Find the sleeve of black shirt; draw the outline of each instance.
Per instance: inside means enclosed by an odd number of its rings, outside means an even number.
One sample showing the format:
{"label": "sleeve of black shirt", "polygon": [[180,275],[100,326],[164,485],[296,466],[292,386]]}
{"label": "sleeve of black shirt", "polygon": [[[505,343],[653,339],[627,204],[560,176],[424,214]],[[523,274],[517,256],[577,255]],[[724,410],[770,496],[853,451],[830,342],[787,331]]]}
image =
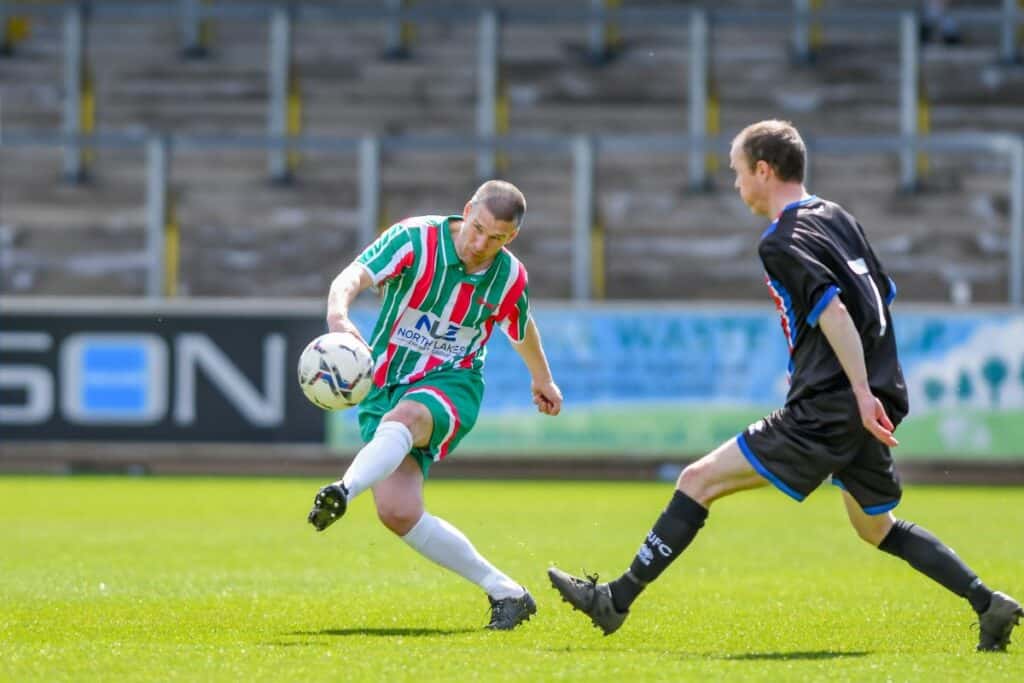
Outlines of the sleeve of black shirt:
{"label": "sleeve of black shirt", "polygon": [[768,238],[759,245],[759,254],[769,277],[781,285],[792,301],[792,305],[795,310],[806,313],[806,323],[812,327],[817,325],[819,317],[832,299],[841,292],[834,274],[831,269],[806,248],[795,243]]}

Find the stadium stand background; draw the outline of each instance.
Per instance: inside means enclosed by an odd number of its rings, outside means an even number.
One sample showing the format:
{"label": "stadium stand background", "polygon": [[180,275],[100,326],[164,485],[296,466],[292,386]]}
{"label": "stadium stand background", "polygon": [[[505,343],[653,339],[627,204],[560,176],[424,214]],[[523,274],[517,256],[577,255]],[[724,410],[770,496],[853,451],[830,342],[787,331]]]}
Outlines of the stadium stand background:
{"label": "stadium stand background", "polygon": [[[354,154],[304,152],[291,185],[269,183],[264,151],[186,150],[173,155],[172,182],[182,247],[179,293],[194,296],[322,297],[332,276],[357,251],[358,168]],[[845,204],[861,219],[900,286],[903,300],[943,302],[955,297],[990,302],[1006,301],[1008,231],[1006,162],[981,155],[932,155],[921,192],[902,192],[896,154],[820,155],[813,159],[811,190]],[[597,174],[597,219],[607,233],[606,298],[761,299],[763,293],[755,251],[760,222],[736,198],[725,158],[719,160],[707,193],[688,190],[685,160],[678,153],[602,155]],[[142,149],[92,151],[89,179],[80,185],[62,181],[60,149],[0,147],[0,291],[6,294],[141,294],[144,275],[138,263],[145,235],[145,169]],[[351,24],[297,22],[293,56],[302,94],[302,132],[313,135],[473,134],[476,101],[476,22],[422,21],[415,26],[410,59],[383,58],[386,24],[361,20]],[[89,22],[87,52],[94,82],[97,132],[266,134],[268,25],[266,18],[211,22],[208,58],[183,60],[177,22],[135,18]],[[687,25],[622,26],[618,58],[598,67],[586,58],[586,26],[569,23],[508,25],[502,31],[501,64],[510,133],[686,133]],[[792,62],[787,25],[714,25],[711,42],[713,85],[720,107],[720,131],[729,135],[751,120],[772,116],[793,119],[810,139],[822,135],[895,134],[899,129],[899,28],[829,25],[823,28],[823,45],[809,66]],[[962,45],[925,44],[922,49],[923,83],[930,100],[931,131],[1024,131],[1024,68],[997,64],[995,29],[964,29]],[[570,292],[571,159],[511,154],[502,175],[520,184],[530,201],[527,227],[513,249],[530,265],[535,298],[565,298]],[[62,94],[62,26],[57,18],[32,21],[28,35],[0,65],[3,130],[59,131]],[[456,211],[478,180],[471,153],[386,153],[383,162],[382,224],[418,213]],[[714,2],[715,9],[792,8],[791,2]],[[820,2],[826,8],[879,8],[879,2]],[[524,7],[524,2],[460,3],[461,7]],[[955,8],[995,8],[998,2],[955,2]],[[626,0],[629,6],[680,6],[676,3]],[[893,2],[884,8],[914,8],[915,2]]]}

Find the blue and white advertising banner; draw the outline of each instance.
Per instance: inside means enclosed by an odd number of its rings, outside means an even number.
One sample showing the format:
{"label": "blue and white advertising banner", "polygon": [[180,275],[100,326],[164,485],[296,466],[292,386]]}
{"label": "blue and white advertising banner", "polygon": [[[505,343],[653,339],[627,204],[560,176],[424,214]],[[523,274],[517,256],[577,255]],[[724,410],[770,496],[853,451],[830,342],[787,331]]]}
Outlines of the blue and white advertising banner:
{"label": "blue and white advertising banner", "polygon": [[[185,300],[160,304],[146,301],[26,300],[0,299],[0,439],[317,442],[325,439],[325,414],[304,400],[295,377],[295,363],[306,342],[324,331],[323,301],[278,302]],[[528,372],[509,342],[497,331],[491,339],[485,368],[486,392],[478,423],[459,448],[461,455],[621,455],[690,457],[704,453],[785,402],[788,354],[779,319],[768,306],[621,304],[617,305],[537,304],[533,309],[548,357],[566,400],[562,416],[539,416],[531,402]],[[1024,312],[1008,309],[917,308],[896,304],[894,324],[911,399],[911,413],[898,430],[900,457],[1024,459]],[[355,452],[361,445],[353,410],[327,415],[326,439],[341,452]],[[371,333],[377,310],[359,306],[352,315],[366,337]]]}
{"label": "blue and white advertising banner", "polygon": [[159,303],[119,300],[85,302],[67,299],[28,303],[6,300],[0,311],[0,438],[7,440],[146,440],[192,442],[323,442],[324,414],[306,401],[296,382],[296,361],[303,346],[323,330],[321,306],[276,307],[259,302],[211,302]]}
{"label": "blue and white advertising banner", "polygon": [[[710,450],[768,412],[785,404],[788,352],[777,315],[770,308],[721,305],[684,307],[641,304],[598,306],[539,305],[533,310],[551,366],[566,399],[564,413],[556,418],[538,415],[530,402],[529,377],[521,360],[502,334],[492,337],[484,371],[487,385],[482,412],[474,430],[459,447],[466,454],[697,455]],[[911,399],[911,413],[898,430],[900,457],[1003,458],[1024,457],[1024,313],[1006,310],[960,312],[949,309],[918,309],[896,305],[894,325]],[[333,443],[345,450],[360,445],[353,412],[339,415],[329,431]],[[374,319],[373,311],[360,311],[356,320],[368,336]]]}

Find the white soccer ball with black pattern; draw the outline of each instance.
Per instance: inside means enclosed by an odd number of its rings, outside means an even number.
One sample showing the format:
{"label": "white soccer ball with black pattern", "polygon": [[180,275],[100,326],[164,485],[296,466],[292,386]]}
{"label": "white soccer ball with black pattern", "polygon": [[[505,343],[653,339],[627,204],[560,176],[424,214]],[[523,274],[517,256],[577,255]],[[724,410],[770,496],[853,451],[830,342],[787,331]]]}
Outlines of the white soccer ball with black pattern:
{"label": "white soccer ball with black pattern", "polygon": [[304,394],[315,405],[325,410],[343,410],[356,405],[364,399],[372,385],[373,362],[369,349],[357,336],[346,332],[330,332],[322,335],[311,341],[301,353],[298,364],[298,380]]}

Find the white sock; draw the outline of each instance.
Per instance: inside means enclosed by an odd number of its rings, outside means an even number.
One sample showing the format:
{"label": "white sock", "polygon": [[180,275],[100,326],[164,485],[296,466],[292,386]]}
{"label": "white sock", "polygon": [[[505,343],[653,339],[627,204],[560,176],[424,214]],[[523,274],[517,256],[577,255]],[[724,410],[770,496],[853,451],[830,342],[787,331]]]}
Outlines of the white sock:
{"label": "white sock", "polygon": [[386,421],[379,425],[372,439],[359,451],[339,482],[343,484],[348,491],[350,500],[387,477],[395,471],[412,448],[413,440],[412,434],[404,424],[396,421]]}
{"label": "white sock", "polygon": [[525,589],[495,567],[480,554],[464,534],[444,520],[425,512],[417,523],[402,539],[411,547],[434,562],[460,575],[481,587],[491,597],[498,600],[510,597],[520,597],[526,593]]}

